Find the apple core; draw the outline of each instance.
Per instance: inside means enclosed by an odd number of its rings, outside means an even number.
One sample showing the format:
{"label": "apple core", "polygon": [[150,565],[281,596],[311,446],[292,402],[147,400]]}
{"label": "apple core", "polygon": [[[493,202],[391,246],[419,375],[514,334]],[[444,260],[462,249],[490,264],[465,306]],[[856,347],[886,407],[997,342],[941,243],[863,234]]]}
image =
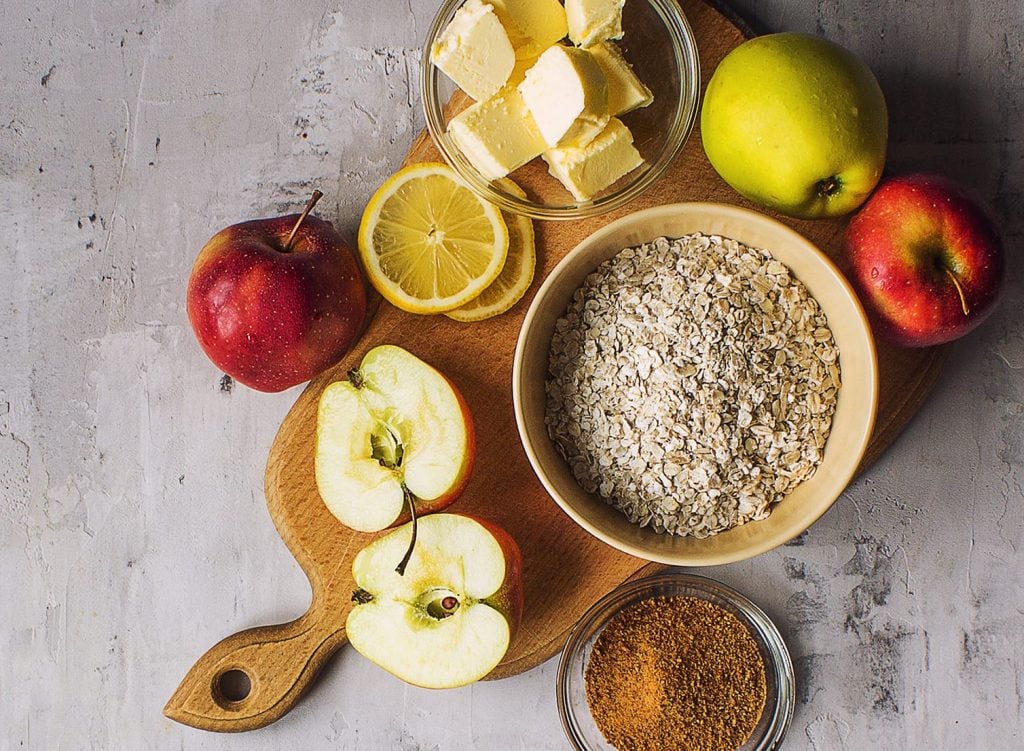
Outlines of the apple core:
{"label": "apple core", "polygon": [[457,594],[446,588],[430,589],[424,595],[425,604],[423,607],[426,613],[431,617],[437,620],[442,620],[452,616],[458,609],[461,603]]}
{"label": "apple core", "polygon": [[475,444],[471,418],[459,394],[442,374],[399,346],[381,345],[368,351],[358,367],[349,371],[347,379],[330,384],[323,392],[318,409],[315,468],[317,487],[326,506],[343,524],[359,531],[372,532],[443,509],[456,498],[468,480]]}

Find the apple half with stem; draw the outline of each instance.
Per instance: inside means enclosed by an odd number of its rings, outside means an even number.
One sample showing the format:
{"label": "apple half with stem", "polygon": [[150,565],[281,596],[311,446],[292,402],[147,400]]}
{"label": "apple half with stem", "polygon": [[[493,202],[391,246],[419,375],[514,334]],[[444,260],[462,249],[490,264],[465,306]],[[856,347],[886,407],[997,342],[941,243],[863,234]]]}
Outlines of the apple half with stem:
{"label": "apple half with stem", "polygon": [[419,520],[418,539],[404,575],[395,572],[394,562],[409,546],[414,534],[412,522],[376,540],[358,553],[353,562],[353,574],[357,587],[346,625],[347,637],[357,652],[402,680],[426,688],[455,688],[483,678],[501,661],[511,643],[521,618],[523,597],[521,552],[509,533],[492,523],[466,515],[443,513]]}
{"label": "apple half with stem", "polygon": [[475,436],[470,412],[460,393],[444,375],[409,352],[395,345],[382,345],[367,351],[358,368],[349,372],[347,380],[329,384],[319,401],[315,454],[315,476],[320,495],[329,510],[345,525],[357,531],[372,532],[445,508],[462,492],[469,477],[475,454]]}

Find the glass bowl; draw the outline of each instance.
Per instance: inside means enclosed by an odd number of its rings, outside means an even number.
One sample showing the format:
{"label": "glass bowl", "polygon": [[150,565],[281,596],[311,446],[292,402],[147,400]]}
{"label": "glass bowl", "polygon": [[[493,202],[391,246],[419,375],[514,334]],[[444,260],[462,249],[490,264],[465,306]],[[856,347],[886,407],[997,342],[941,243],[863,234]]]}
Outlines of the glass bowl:
{"label": "glass bowl", "polygon": [[587,202],[577,202],[548,171],[539,157],[509,175],[527,193],[525,199],[482,177],[463,155],[446,132],[448,121],[472,102],[429,60],[431,47],[466,0],[444,0],[424,41],[421,66],[421,93],[427,128],[440,154],[476,193],[505,210],[539,219],[576,219],[600,214],[618,208],[642,193],[662,175],[681,150],[693,127],[698,109],[700,73],[695,36],[676,0],[628,0],[623,10],[623,38],[616,43],[655,97],[651,105],[619,116],[634,135],[634,144],[644,158],[646,164],[628,174]]}
{"label": "glass bowl", "polygon": [[605,739],[591,716],[585,693],[585,672],[594,643],[604,629],[620,612],[642,601],[657,597],[682,596],[705,600],[730,612],[746,626],[757,644],[765,665],[766,699],[762,715],[750,738],[736,751],[769,751],[780,746],[793,716],[795,703],[793,666],[786,645],[774,624],[760,608],[730,587],[705,577],[679,573],[668,573],[626,583],[601,599],[585,613],[573,628],[562,653],[557,676],[557,703],[564,730],[572,746],[579,751],[616,751]]}

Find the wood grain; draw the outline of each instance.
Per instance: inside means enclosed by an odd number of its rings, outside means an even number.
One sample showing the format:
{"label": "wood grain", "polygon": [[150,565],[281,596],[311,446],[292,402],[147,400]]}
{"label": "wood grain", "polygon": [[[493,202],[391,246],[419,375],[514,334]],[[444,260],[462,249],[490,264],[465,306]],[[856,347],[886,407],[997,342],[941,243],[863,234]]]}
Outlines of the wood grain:
{"label": "wood grain", "polygon": [[[474,415],[478,440],[477,466],[464,495],[451,510],[481,515],[507,528],[523,549],[526,605],[523,624],[510,650],[491,678],[512,676],[536,666],[557,652],[574,622],[598,598],[626,580],[663,569],[615,551],[582,531],[550,500],[535,477],[519,444],[511,400],[511,368],[516,339],[527,307],[541,280],[570,249],[591,232],[623,215],[650,206],[686,201],[717,201],[750,206],[718,178],[704,156],[697,127],[667,175],[628,207],[590,220],[537,224],[538,274],[525,300],[507,314],[476,324],[459,324],[442,316],[416,317],[381,303],[359,342],[341,364],[312,381],[286,417],[271,449],[266,474],[267,505],[278,531],[311,581],[313,598],[308,613],[288,624],[251,629],[224,639],[198,659],[164,709],[166,716],[194,727],[215,731],[241,731],[264,727],[290,710],[327,659],[345,642],[344,625],[350,605],[352,557],[374,536],[351,532],[335,520],[320,500],[313,478],[313,445],[317,402],[324,387],[356,364],[367,350],[379,343],[397,343],[442,370],[462,391]],[[881,389],[876,428],[860,471],[875,461],[906,425],[923,402],[942,367],[944,350],[898,350],[878,343]],[[698,39],[703,85],[721,58],[744,39],[744,33],[718,10],[698,0],[681,2]],[[803,221],[777,217],[813,241],[842,266],[839,253],[844,221]],[[246,672],[253,684],[247,699],[227,702],[216,688],[221,674],[234,668]],[[550,183],[539,163],[518,171],[515,176],[528,192],[543,193]],[[440,159],[425,132],[411,146],[407,162],[432,161]]]}

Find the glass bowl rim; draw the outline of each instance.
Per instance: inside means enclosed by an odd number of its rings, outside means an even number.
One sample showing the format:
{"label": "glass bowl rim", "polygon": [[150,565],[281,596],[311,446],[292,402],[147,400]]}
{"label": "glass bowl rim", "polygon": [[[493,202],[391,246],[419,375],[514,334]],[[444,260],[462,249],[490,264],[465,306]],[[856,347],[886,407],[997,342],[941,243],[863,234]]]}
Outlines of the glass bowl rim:
{"label": "glass bowl rim", "polygon": [[581,616],[571,630],[560,656],[556,677],[556,698],[559,715],[566,737],[575,751],[591,751],[578,728],[576,713],[568,697],[570,663],[580,654],[589,640],[594,637],[627,606],[653,597],[674,595],[661,590],[666,587],[687,587],[697,592],[677,596],[693,596],[714,602],[701,594],[711,595],[729,603],[742,614],[741,621],[751,630],[753,638],[769,652],[771,665],[766,659],[766,677],[774,676],[778,687],[774,706],[765,706],[764,713],[771,713],[769,723],[754,751],[771,751],[781,746],[795,713],[795,677],[792,659],[785,642],[776,625],[760,607],[733,588],[719,581],[700,575],[681,572],[664,572],[625,582],[599,599]]}
{"label": "glass bowl rim", "polygon": [[592,217],[620,208],[644,192],[659,179],[676,159],[688,140],[696,121],[699,109],[701,77],[696,38],[685,14],[676,0],[645,0],[662,20],[671,38],[673,54],[685,88],[680,98],[669,127],[665,146],[646,170],[616,191],[588,202],[548,205],[506,193],[484,179],[471,168],[452,143],[446,132],[444,112],[445,103],[441,102],[438,87],[439,70],[430,61],[431,47],[456,11],[467,0],[444,0],[433,19],[422,48],[420,67],[420,95],[428,133],[443,159],[475,193],[506,211],[542,220],[568,220]]}

